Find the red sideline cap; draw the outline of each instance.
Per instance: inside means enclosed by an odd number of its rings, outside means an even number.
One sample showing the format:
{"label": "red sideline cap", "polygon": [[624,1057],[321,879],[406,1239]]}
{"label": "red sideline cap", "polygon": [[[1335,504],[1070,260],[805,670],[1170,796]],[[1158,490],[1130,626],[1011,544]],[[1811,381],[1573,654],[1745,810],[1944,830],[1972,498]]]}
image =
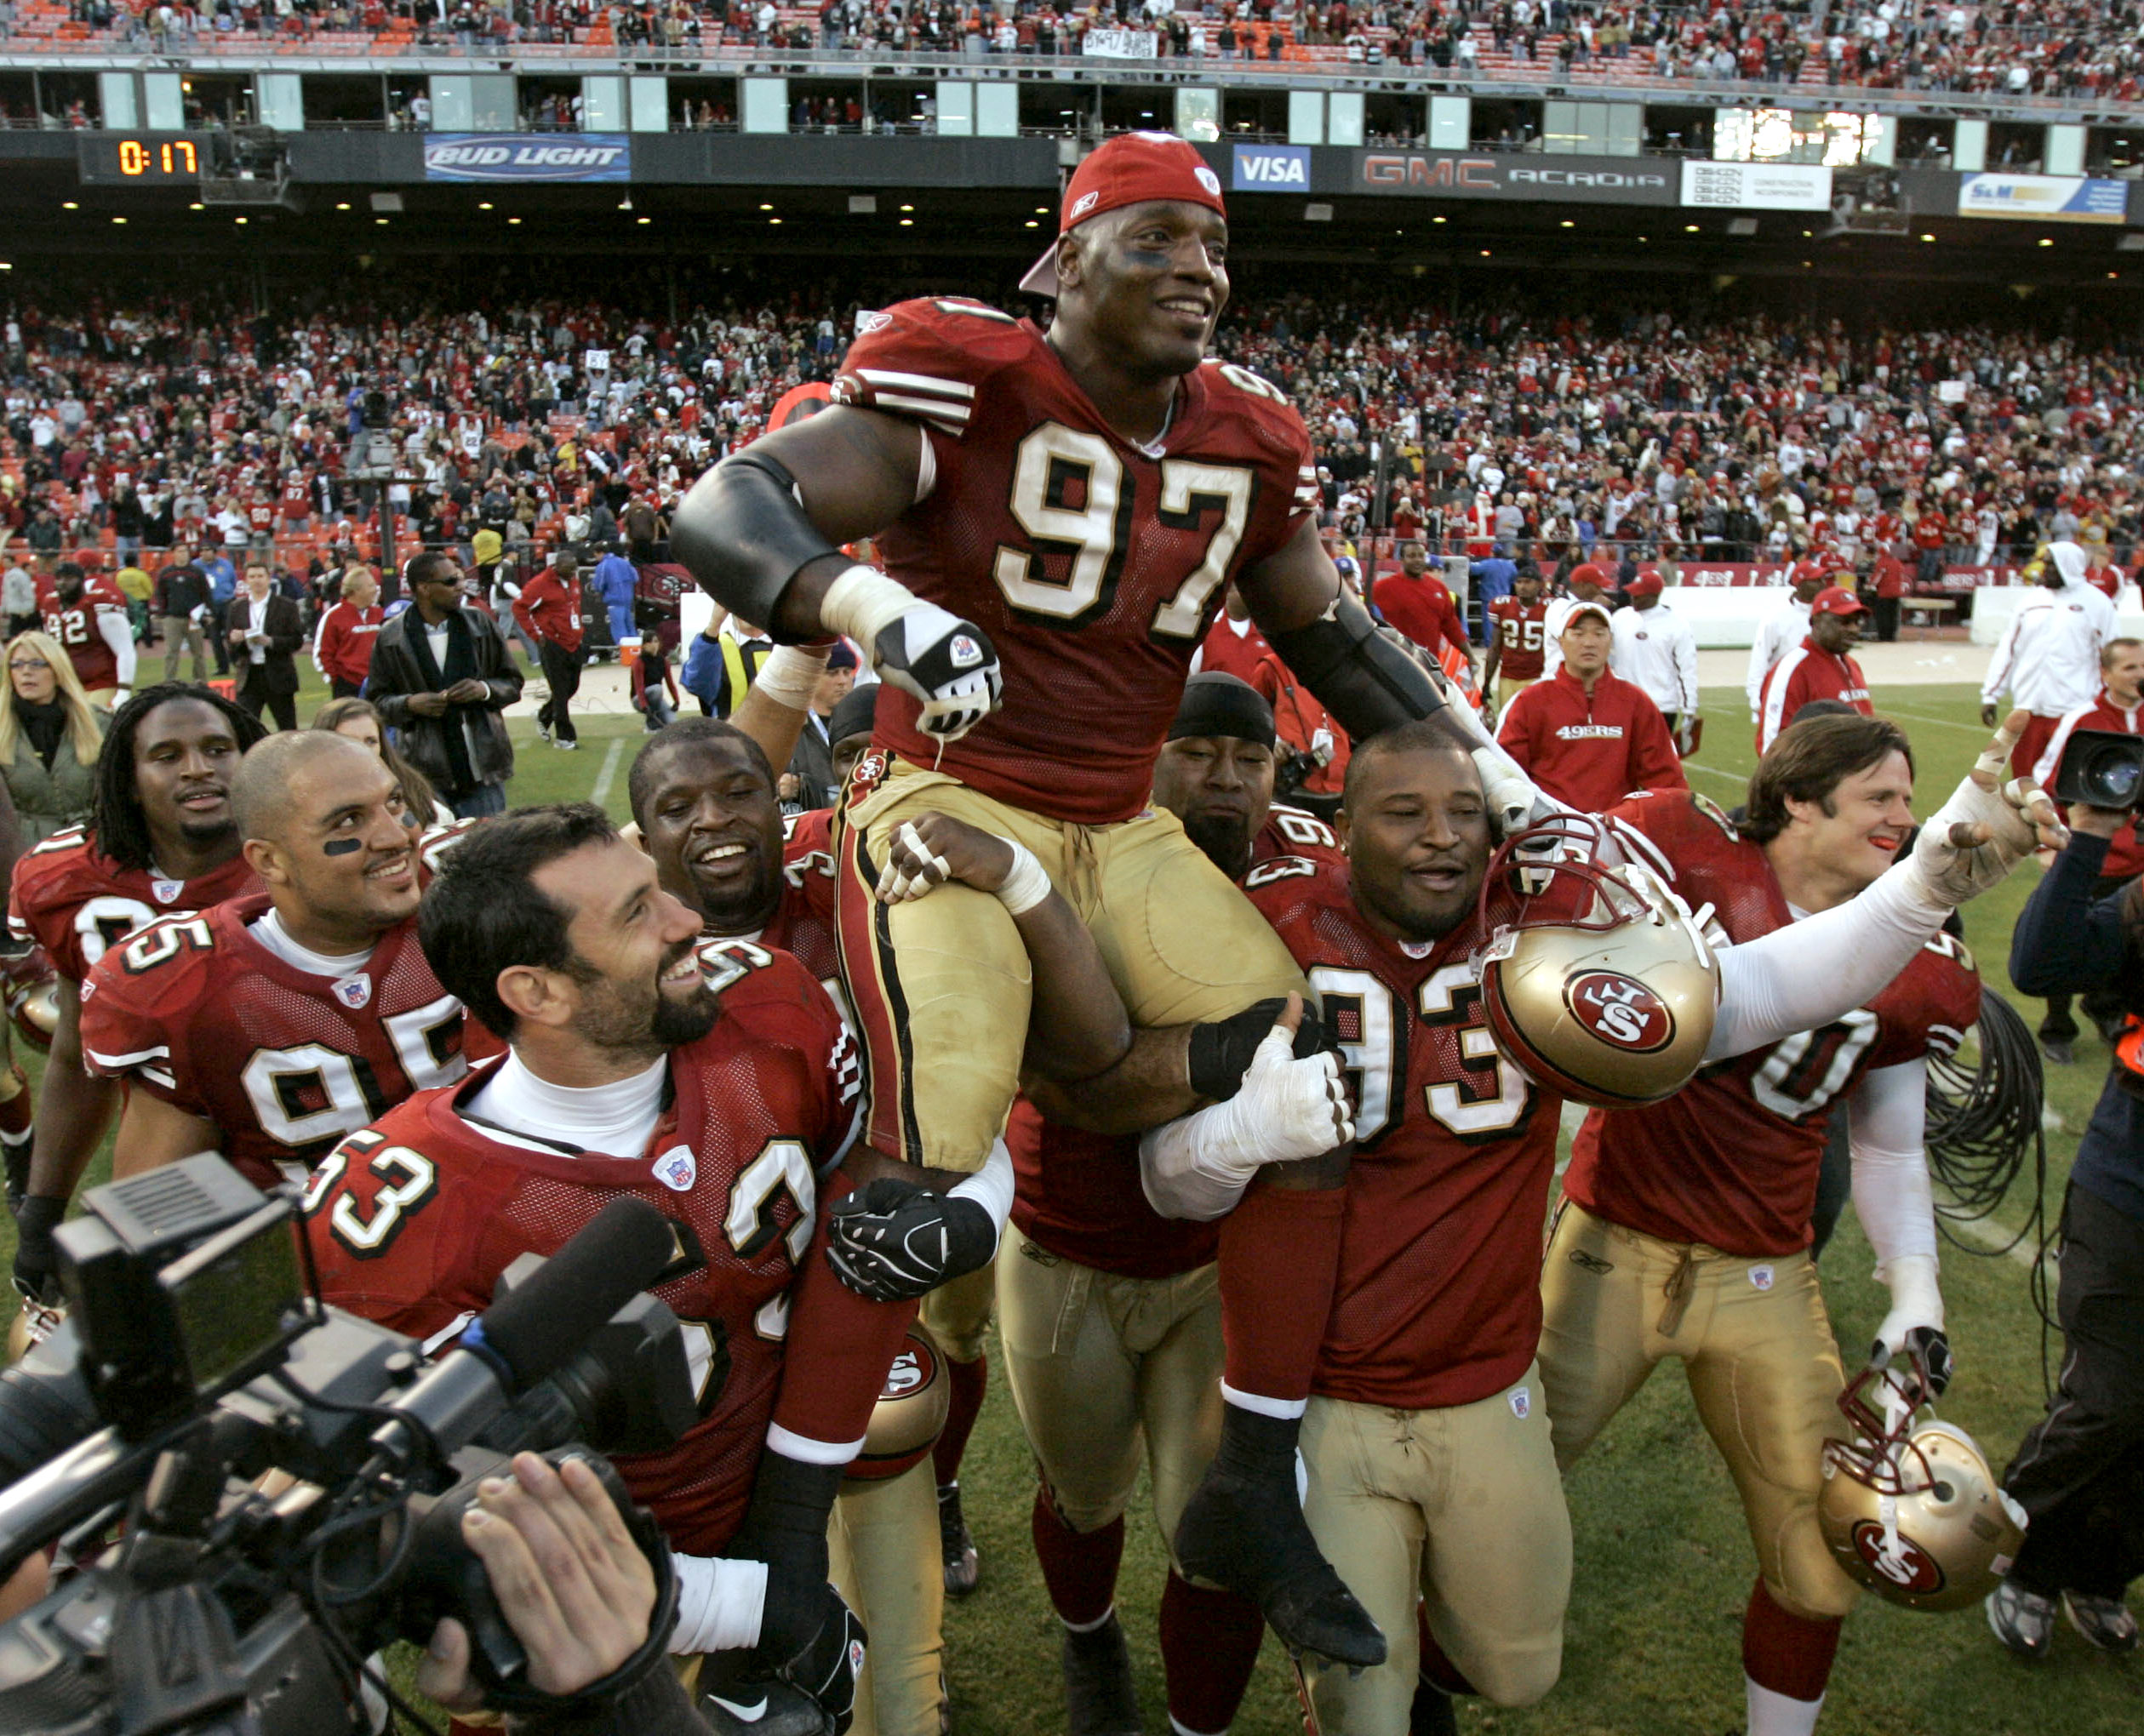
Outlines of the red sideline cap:
{"label": "red sideline cap", "polygon": [[[1061,209],[1060,236],[1089,219],[1126,206],[1150,201],[1181,201],[1202,205],[1226,217],[1220,179],[1193,146],[1171,134],[1141,131],[1117,135],[1105,141],[1080,163],[1066,185]],[[1054,243],[1019,285],[1026,292],[1055,299],[1058,291]]]}
{"label": "red sideline cap", "polygon": [[1600,568],[1589,562],[1575,564],[1567,576],[1567,582],[1574,584],[1589,582],[1604,590],[1608,588],[1609,574]]}
{"label": "red sideline cap", "polygon": [[1812,601],[1810,606],[1812,617],[1819,614],[1844,616],[1867,613],[1867,608],[1855,593],[1837,585],[1831,585],[1820,591]]}
{"label": "red sideline cap", "polygon": [[1638,573],[1624,588],[1626,595],[1632,597],[1656,596],[1661,594],[1665,587],[1663,580],[1656,571]]}

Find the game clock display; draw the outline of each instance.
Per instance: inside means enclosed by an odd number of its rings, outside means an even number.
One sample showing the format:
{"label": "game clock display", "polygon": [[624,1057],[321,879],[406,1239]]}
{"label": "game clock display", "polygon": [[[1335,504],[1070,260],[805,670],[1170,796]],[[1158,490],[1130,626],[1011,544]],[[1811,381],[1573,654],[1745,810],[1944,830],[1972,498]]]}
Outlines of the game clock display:
{"label": "game clock display", "polygon": [[207,136],[174,133],[84,135],[78,142],[80,178],[85,185],[130,186],[197,185],[209,157]]}

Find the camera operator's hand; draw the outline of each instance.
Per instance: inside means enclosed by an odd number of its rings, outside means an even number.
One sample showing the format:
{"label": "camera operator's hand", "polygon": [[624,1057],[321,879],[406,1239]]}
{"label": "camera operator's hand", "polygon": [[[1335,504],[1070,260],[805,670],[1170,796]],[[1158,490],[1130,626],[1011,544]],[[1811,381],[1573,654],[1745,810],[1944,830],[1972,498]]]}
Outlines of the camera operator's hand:
{"label": "camera operator's hand", "polygon": [[2068,823],[2073,833],[2111,839],[2136,817],[2133,810],[2107,809],[2080,803],[2072,803],[2068,811]]}
{"label": "camera operator's hand", "polygon": [[[464,1518],[462,1536],[483,1564],[504,1616],[529,1655],[529,1685],[547,1693],[569,1695],[618,1670],[645,1642],[657,1596],[653,1571],[597,1475],[581,1459],[569,1460],[559,1472],[532,1452],[515,1456],[512,1479],[487,1479]],[[469,1636],[458,1621],[440,1621],[416,1676],[420,1690],[453,1711],[472,1710],[482,1705],[481,1693],[471,1674]]]}

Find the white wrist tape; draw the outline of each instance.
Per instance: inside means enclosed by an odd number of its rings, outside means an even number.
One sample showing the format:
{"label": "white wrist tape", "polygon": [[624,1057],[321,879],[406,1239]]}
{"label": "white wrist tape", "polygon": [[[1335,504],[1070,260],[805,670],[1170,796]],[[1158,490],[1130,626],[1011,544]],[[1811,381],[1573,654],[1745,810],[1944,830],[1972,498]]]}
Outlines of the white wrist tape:
{"label": "white wrist tape", "polygon": [[679,1587],[678,1619],[667,1647],[673,1655],[686,1655],[748,1647],[758,1644],[769,1572],[764,1562],[673,1553],[672,1558]]}
{"label": "white wrist tape", "polygon": [[971,1200],[986,1211],[1000,1239],[1009,1219],[1014,1199],[1015,1176],[1009,1149],[1002,1139],[995,1142],[984,1168],[951,1189],[948,1196]]}
{"label": "white wrist tape", "polygon": [[1147,1132],[1141,1139],[1141,1182],[1151,1203],[1160,1215],[1205,1221],[1226,1213],[1263,1164],[1317,1157],[1353,1136],[1333,1056],[1323,1054],[1298,1060],[1292,1056],[1292,1035],[1277,1026],[1261,1043],[1237,1095]]}
{"label": "white wrist tape", "polygon": [[832,647],[778,645],[764,663],[751,686],[770,700],[792,710],[806,710],[823,674]]}
{"label": "white wrist tape", "polygon": [[878,634],[919,602],[907,588],[872,568],[860,563],[849,568],[832,582],[821,601],[819,612],[822,625],[856,641],[868,656],[874,656]]}
{"label": "white wrist tape", "polygon": [[1045,900],[1052,890],[1050,880],[1034,854],[1015,840],[1003,839],[1014,854],[1013,865],[995,894],[1012,916],[1021,915]]}

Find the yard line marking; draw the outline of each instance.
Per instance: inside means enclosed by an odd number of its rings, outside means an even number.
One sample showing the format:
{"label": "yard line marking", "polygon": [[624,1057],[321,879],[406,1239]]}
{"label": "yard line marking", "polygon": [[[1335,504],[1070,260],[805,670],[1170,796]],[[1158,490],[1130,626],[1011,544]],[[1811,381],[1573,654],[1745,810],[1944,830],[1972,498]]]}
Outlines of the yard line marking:
{"label": "yard line marking", "polygon": [[622,757],[625,743],[622,738],[611,740],[588,797],[592,803],[600,807],[605,802],[613,784],[617,767]]}
{"label": "yard line marking", "polygon": [[1695,770],[1735,784],[1739,787],[1746,787],[1747,781],[1746,777],[1699,762],[1684,761],[1682,767],[1685,773]]}
{"label": "yard line marking", "polygon": [[1960,724],[1953,721],[1886,705],[1882,708],[1884,714],[1935,725],[1979,735],[1992,734],[1985,726]]}

